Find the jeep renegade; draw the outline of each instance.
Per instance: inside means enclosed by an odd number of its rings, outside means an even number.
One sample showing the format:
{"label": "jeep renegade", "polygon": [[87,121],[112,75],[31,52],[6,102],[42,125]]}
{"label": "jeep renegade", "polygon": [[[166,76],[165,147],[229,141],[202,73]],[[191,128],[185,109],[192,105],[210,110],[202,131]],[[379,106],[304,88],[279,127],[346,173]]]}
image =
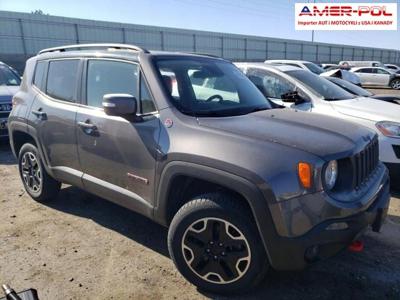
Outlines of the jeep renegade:
{"label": "jeep renegade", "polygon": [[260,282],[269,267],[279,270],[300,270],[310,263],[332,256],[348,246],[369,226],[378,232],[386,215],[390,197],[388,171],[378,159],[378,142],[376,134],[361,126],[334,118],[280,108],[269,101],[236,66],[223,59],[206,55],[148,51],[137,46],[114,44],[91,44],[60,47],[43,50],[27,61],[21,87],[13,99],[13,108],[9,118],[9,136],[14,155],[18,158],[20,175],[26,191],[38,202],[55,199],[62,183],[68,183],[140,213],[169,228],[168,237],[169,252],[176,266],[186,279],[202,289],[219,293],[230,293],[246,290]]}

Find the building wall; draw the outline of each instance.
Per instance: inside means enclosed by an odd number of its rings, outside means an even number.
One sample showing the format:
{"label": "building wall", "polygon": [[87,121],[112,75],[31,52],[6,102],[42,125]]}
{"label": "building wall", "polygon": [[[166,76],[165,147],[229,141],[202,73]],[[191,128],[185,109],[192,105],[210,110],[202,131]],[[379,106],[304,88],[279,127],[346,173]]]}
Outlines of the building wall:
{"label": "building wall", "polygon": [[20,71],[23,70],[25,60],[34,55],[41,49],[55,46],[80,43],[106,42],[135,44],[151,50],[162,50],[196,52],[212,54],[236,61],[262,61],[266,59],[301,59],[324,63],[336,63],[341,60],[377,60],[386,63],[400,63],[400,51],[396,50],[321,43],[314,43],[303,41],[241,35],[169,28],[79,19],[22,13],[0,11],[0,60],[13,66]]}

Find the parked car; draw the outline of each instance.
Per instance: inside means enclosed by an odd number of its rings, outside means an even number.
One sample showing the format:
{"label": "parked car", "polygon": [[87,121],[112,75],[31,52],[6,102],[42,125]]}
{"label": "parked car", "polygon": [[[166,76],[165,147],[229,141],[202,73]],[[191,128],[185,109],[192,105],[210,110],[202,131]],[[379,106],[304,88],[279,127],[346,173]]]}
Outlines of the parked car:
{"label": "parked car", "polygon": [[400,74],[397,74],[390,70],[380,67],[357,67],[350,70],[350,71],[357,74],[360,77],[362,86],[371,86],[390,87],[394,89],[400,89]]}
{"label": "parked car", "polygon": [[241,292],[259,283],[270,266],[278,270],[301,269],[310,263],[333,255],[349,245],[370,225],[378,232],[386,215],[390,197],[388,171],[378,159],[378,141],[375,133],[362,126],[339,121],[335,118],[284,109],[274,109],[245,75],[228,60],[201,55],[151,51],[131,45],[105,44],[99,45],[76,45],[43,50],[27,61],[21,90],[14,96],[14,106],[9,119],[10,142],[14,154],[17,158],[22,182],[28,194],[37,201],[49,201],[57,195],[62,182],[74,185],[142,214],[169,228],[168,245],[171,258],[184,277],[201,289],[221,293]]}
{"label": "parked car", "polygon": [[260,63],[241,63],[237,65],[260,90],[262,90],[264,95],[279,105],[283,105],[298,110],[314,112],[330,116],[334,116],[343,120],[348,120],[375,130],[379,137],[379,148],[380,160],[384,162],[389,169],[393,186],[400,187],[400,106],[398,105],[369,98],[356,96],[339,87],[325,78],[295,67],[279,65],[271,65]]}
{"label": "parked car", "polygon": [[0,139],[8,136],[7,122],[10,112],[12,108],[12,98],[17,91],[19,87],[20,83],[20,77],[16,75],[12,69],[7,65],[3,63],[0,63]]}
{"label": "parked car", "polygon": [[310,71],[315,74],[319,75],[325,72],[325,70],[321,67],[314,63],[309,61],[299,60],[266,60],[265,63],[276,64],[283,64],[298,67],[302,69]]}
{"label": "parked car", "polygon": [[322,66],[321,67],[326,71],[327,71],[333,68],[339,68],[339,65],[330,63],[324,63],[320,65]]}
{"label": "parked car", "polygon": [[341,66],[360,67],[385,67],[383,63],[379,61],[340,61],[339,64]]}
{"label": "parked car", "polygon": [[298,67],[305,70],[313,72],[315,74],[326,77],[331,76],[338,77],[351,82],[358,85],[362,85],[360,79],[357,75],[349,72],[343,68],[338,68],[327,70],[325,70],[321,67],[311,62],[307,61],[285,60],[268,60],[264,62],[266,63],[279,64],[283,64]]}
{"label": "parked car", "polygon": [[400,67],[394,64],[386,64],[384,65],[385,67],[386,68],[393,71],[394,72],[398,74],[399,72],[400,74]]}
{"label": "parked car", "polygon": [[352,94],[357,96],[373,98],[379,100],[385,101],[397,104],[400,104],[400,94],[399,96],[388,94],[375,94],[359,86],[353,84],[347,81],[334,77],[327,77],[325,78],[334,83]]}

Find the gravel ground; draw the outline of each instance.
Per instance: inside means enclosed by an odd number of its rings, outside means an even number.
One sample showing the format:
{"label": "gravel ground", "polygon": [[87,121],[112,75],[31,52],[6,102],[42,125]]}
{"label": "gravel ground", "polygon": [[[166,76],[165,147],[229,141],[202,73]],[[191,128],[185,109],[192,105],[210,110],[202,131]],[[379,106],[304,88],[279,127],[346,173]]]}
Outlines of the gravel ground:
{"label": "gravel ground", "polygon": [[[168,255],[166,242],[167,230],[141,216],[70,186],[64,186],[55,202],[44,205],[35,202],[24,192],[14,159],[8,146],[4,144],[0,146],[0,228],[0,283],[10,283],[17,291],[32,287],[37,289],[42,300],[47,299],[192,299],[217,298],[213,295],[204,294],[189,283],[178,273]],[[271,272],[259,288],[239,298],[254,299],[400,299],[400,193],[393,190],[389,216],[380,234],[369,232],[364,236],[365,250],[357,254],[346,251],[329,260],[318,263],[301,272],[291,273]]]}

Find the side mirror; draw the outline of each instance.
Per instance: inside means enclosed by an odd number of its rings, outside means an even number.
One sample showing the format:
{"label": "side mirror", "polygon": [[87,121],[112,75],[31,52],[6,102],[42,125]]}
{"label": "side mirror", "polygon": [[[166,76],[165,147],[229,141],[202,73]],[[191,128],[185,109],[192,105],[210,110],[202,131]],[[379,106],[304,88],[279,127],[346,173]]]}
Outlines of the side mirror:
{"label": "side mirror", "polygon": [[300,104],[304,102],[304,99],[299,95],[297,91],[293,91],[282,94],[281,97],[282,101],[285,102],[291,103]]}
{"label": "side mirror", "polygon": [[136,115],[137,109],[137,101],[135,97],[129,94],[105,94],[103,98],[102,106],[106,114],[112,116],[119,116]]}

